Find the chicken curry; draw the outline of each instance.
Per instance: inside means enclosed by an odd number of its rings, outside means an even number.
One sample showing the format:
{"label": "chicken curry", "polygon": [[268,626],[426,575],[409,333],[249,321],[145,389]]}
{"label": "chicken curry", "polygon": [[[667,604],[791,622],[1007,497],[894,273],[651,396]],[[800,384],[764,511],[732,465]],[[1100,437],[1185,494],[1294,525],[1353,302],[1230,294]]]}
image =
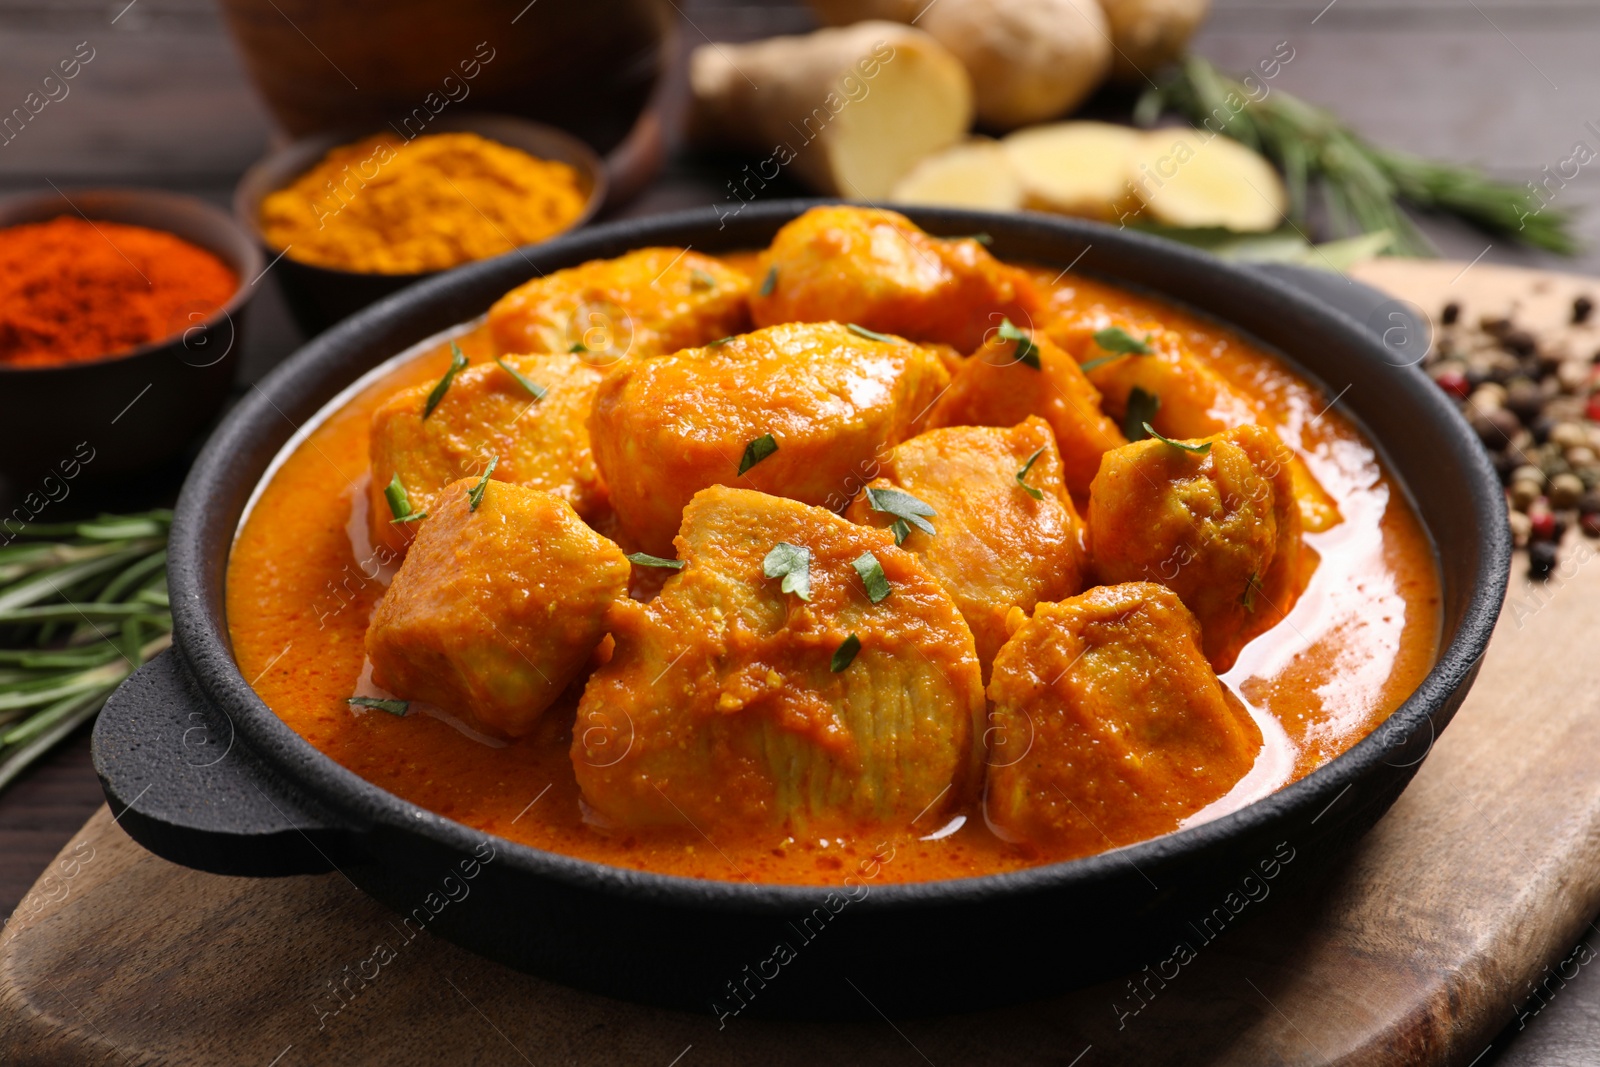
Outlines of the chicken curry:
{"label": "chicken curry", "polygon": [[1185,310],[1079,275],[998,262],[978,239],[936,239],[893,212],[832,205],[801,214],[762,252],[715,257],[675,248],[644,249],[531,279],[444,343],[381,367],[334,403],[284,451],[250,506],[228,561],[227,612],[238,666],[270,708],[319,750],[378,786],[431,811],[530,846],[625,868],[712,879],[825,885],[869,862],[884,880],[906,882],[997,873],[1125,846],[1228,813],[1308,773],[1363,738],[1408,696],[1435,662],[1440,588],[1430,542],[1373,448],[1321,391],[1242,337]]}

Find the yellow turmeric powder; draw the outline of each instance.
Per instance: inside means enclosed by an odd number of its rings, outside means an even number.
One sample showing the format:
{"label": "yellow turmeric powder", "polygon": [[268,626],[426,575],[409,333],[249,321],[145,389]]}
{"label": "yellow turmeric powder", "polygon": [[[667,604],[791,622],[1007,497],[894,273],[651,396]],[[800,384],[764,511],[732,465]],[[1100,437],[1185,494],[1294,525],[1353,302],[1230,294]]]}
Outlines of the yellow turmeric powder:
{"label": "yellow turmeric powder", "polygon": [[446,269],[545,239],[569,228],[582,212],[587,199],[578,172],[568,164],[539,158],[471,133],[440,133],[405,141],[384,133],[334,150],[290,185],[263,198],[259,222],[266,241],[295,260],[319,266],[364,273],[416,273]]}

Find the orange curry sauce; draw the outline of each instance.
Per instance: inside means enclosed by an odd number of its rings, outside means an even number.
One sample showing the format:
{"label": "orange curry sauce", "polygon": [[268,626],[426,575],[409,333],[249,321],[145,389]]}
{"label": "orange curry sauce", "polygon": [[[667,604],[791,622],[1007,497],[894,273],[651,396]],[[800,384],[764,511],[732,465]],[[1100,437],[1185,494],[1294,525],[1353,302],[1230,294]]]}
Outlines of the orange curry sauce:
{"label": "orange curry sauce", "polygon": [[[391,570],[357,554],[364,536],[369,425],[373,410],[396,389],[438,379],[448,364],[448,347],[441,344],[364,387],[322,419],[279,465],[247,514],[231,553],[227,584],[228,617],[238,666],[266,703],[312,745],[358,775],[423,808],[526,845],[616,866],[707,879],[830,885],[861,871],[881,882],[910,882],[998,873],[1072,857],[1004,843],[988,830],[978,806],[915,833],[870,827],[855,837],[710,841],[696,831],[610,836],[585,824],[569,755],[578,682],[528,737],[495,746],[429,714],[403,717],[347,706],[364,673],[363,633]],[[1266,742],[1253,770],[1226,796],[1187,820],[1187,825],[1233,810],[1311,772],[1364,737],[1408,696],[1433,665],[1439,638],[1439,585],[1433,548],[1405,500],[1357,430],[1321,394],[1270,356],[1208,320],[1086,278],[1038,274],[1058,305],[1160,317],[1231,383],[1259,398],[1341,510],[1343,523],[1305,538],[1321,560],[1306,590],[1285,622],[1250,643],[1222,681],[1248,704]],[[474,363],[492,353],[481,327],[459,338]]]}

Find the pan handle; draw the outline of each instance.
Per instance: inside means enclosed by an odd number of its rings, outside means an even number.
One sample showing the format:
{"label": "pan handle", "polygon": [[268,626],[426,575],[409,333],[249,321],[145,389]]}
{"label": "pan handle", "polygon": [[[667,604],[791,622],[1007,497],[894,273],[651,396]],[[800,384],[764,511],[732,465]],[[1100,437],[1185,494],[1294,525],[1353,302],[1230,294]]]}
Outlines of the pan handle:
{"label": "pan handle", "polygon": [[231,721],[202,695],[181,658],[169,648],[138,669],[111,696],[96,720],[92,741],[93,762],[112,811],[120,826],[136,841],[158,856],[188,867],[223,875],[274,876],[332,871],[341,846],[348,843],[350,832],[261,764],[234,733]]}

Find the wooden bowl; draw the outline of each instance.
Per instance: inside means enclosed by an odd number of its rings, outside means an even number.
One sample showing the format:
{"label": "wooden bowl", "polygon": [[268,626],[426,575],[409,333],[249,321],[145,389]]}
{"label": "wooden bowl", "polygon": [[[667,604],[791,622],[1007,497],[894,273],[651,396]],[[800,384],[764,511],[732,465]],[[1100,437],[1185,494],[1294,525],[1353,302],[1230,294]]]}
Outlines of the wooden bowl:
{"label": "wooden bowl", "polygon": [[246,305],[254,295],[263,260],[255,242],[222,211],[191,196],[142,189],[91,189],[16,195],[0,200],[0,228],[68,216],[135,225],[170,233],[218,256],[239,277],[239,289],[211,316],[191,316],[173,324],[171,336],[91,361],[41,367],[12,367],[0,362],[0,472],[10,479],[25,511],[31,495],[46,501],[71,490],[65,483],[81,476],[95,481],[152,466],[177,454],[210,423],[227,398],[238,361],[237,348]]}
{"label": "wooden bowl", "polygon": [[[260,205],[266,196],[288,185],[322,159],[330,150],[385,131],[381,126],[318,134],[298,140],[272,153],[248,169],[235,190],[234,218],[263,249],[299,327],[308,337],[372,303],[415,282],[443,273],[439,271],[411,273],[373,273],[349,271],[302,262],[269,245],[260,231]],[[580,227],[592,219],[606,198],[608,185],[605,168],[598,156],[582,141],[558,129],[512,116],[445,112],[426,126],[425,133],[470,132],[545,159],[566,163],[578,171],[586,198],[582,213],[558,237]]]}

